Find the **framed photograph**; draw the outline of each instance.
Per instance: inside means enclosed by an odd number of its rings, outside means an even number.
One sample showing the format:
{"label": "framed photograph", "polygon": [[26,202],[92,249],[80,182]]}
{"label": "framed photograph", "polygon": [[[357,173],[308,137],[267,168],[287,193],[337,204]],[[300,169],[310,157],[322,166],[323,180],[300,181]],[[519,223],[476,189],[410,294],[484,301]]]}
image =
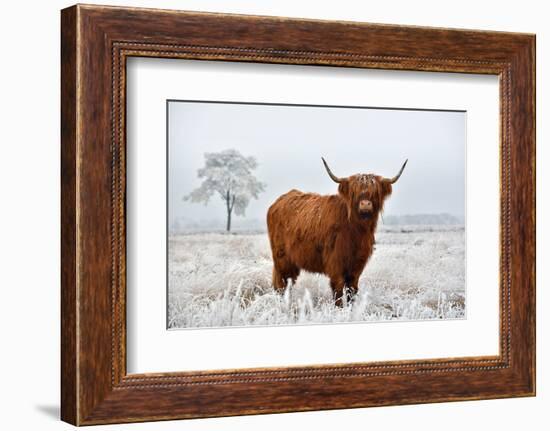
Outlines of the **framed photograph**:
{"label": "framed photograph", "polygon": [[62,350],[61,419],[83,425],[528,396],[535,395],[535,35],[523,34],[81,5],[62,10],[62,152]]}

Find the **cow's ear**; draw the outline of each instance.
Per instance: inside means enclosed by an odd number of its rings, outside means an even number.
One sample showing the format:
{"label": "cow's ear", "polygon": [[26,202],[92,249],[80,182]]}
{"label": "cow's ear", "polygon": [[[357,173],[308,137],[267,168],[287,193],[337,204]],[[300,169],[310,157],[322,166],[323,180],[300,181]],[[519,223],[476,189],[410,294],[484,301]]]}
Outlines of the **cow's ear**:
{"label": "cow's ear", "polygon": [[384,199],[390,196],[392,192],[392,184],[391,184],[387,182],[381,182],[381,187],[383,199]]}
{"label": "cow's ear", "polygon": [[349,180],[345,179],[339,183],[339,185],[338,190],[340,195],[345,199],[347,210],[348,220],[351,221],[352,209],[352,200],[350,197],[350,187]]}
{"label": "cow's ear", "polygon": [[378,181],[378,184],[380,184],[380,190],[382,193],[382,199],[386,199],[390,194],[391,196],[392,189],[392,185],[384,180],[383,182],[381,176]]}
{"label": "cow's ear", "polygon": [[345,197],[348,197],[349,193],[349,182],[346,178],[339,183],[338,189],[339,193]]}

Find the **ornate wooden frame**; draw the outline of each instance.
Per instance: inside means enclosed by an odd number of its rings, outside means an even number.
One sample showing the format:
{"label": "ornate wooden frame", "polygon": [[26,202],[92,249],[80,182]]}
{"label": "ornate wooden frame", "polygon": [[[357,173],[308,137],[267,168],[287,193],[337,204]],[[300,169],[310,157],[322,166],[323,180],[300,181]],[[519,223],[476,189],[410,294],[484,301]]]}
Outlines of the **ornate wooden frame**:
{"label": "ornate wooden frame", "polygon": [[[77,5],[62,11],[61,41],[62,199],[62,232],[61,419],[76,425],[359,407],[535,395],[535,35],[382,25],[204,13]],[[136,56],[389,69],[493,74],[500,76],[501,172],[500,355],[493,357],[467,357],[432,360],[346,364],[319,366],[127,375],[125,363],[125,67],[128,56]]]}

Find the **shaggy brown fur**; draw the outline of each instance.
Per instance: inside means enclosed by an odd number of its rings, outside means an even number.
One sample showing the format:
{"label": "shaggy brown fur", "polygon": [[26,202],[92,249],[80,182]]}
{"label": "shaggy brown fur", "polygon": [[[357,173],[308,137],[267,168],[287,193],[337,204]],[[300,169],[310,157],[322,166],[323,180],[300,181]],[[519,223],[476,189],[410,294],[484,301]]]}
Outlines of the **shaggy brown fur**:
{"label": "shaggy brown fur", "polygon": [[[359,174],[339,179],[338,195],[322,195],[292,190],[281,196],[270,206],[267,215],[268,230],[274,264],[273,273],[273,284],[276,290],[283,292],[287,285],[289,278],[294,284],[301,270],[328,275],[337,306],[342,306],[344,292],[349,300],[357,291],[359,278],[373,251],[375,231],[379,215],[383,208],[384,202],[392,192],[391,182],[381,176]],[[327,171],[332,175],[327,165]]]}

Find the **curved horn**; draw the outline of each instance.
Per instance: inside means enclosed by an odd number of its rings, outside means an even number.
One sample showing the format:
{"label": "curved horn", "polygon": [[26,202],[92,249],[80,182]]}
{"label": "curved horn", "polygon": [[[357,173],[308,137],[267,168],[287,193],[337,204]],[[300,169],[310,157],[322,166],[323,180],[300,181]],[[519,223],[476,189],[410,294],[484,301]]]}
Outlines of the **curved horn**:
{"label": "curved horn", "polygon": [[334,182],[339,183],[343,180],[342,179],[334,175],[328,166],[328,165],[323,157],[322,156],[322,160],[327,172],[330,177]]}
{"label": "curved horn", "polygon": [[402,166],[400,170],[397,175],[392,178],[384,178],[383,181],[388,183],[393,184],[399,179],[402,174],[405,167],[408,161],[408,159],[407,159]]}

